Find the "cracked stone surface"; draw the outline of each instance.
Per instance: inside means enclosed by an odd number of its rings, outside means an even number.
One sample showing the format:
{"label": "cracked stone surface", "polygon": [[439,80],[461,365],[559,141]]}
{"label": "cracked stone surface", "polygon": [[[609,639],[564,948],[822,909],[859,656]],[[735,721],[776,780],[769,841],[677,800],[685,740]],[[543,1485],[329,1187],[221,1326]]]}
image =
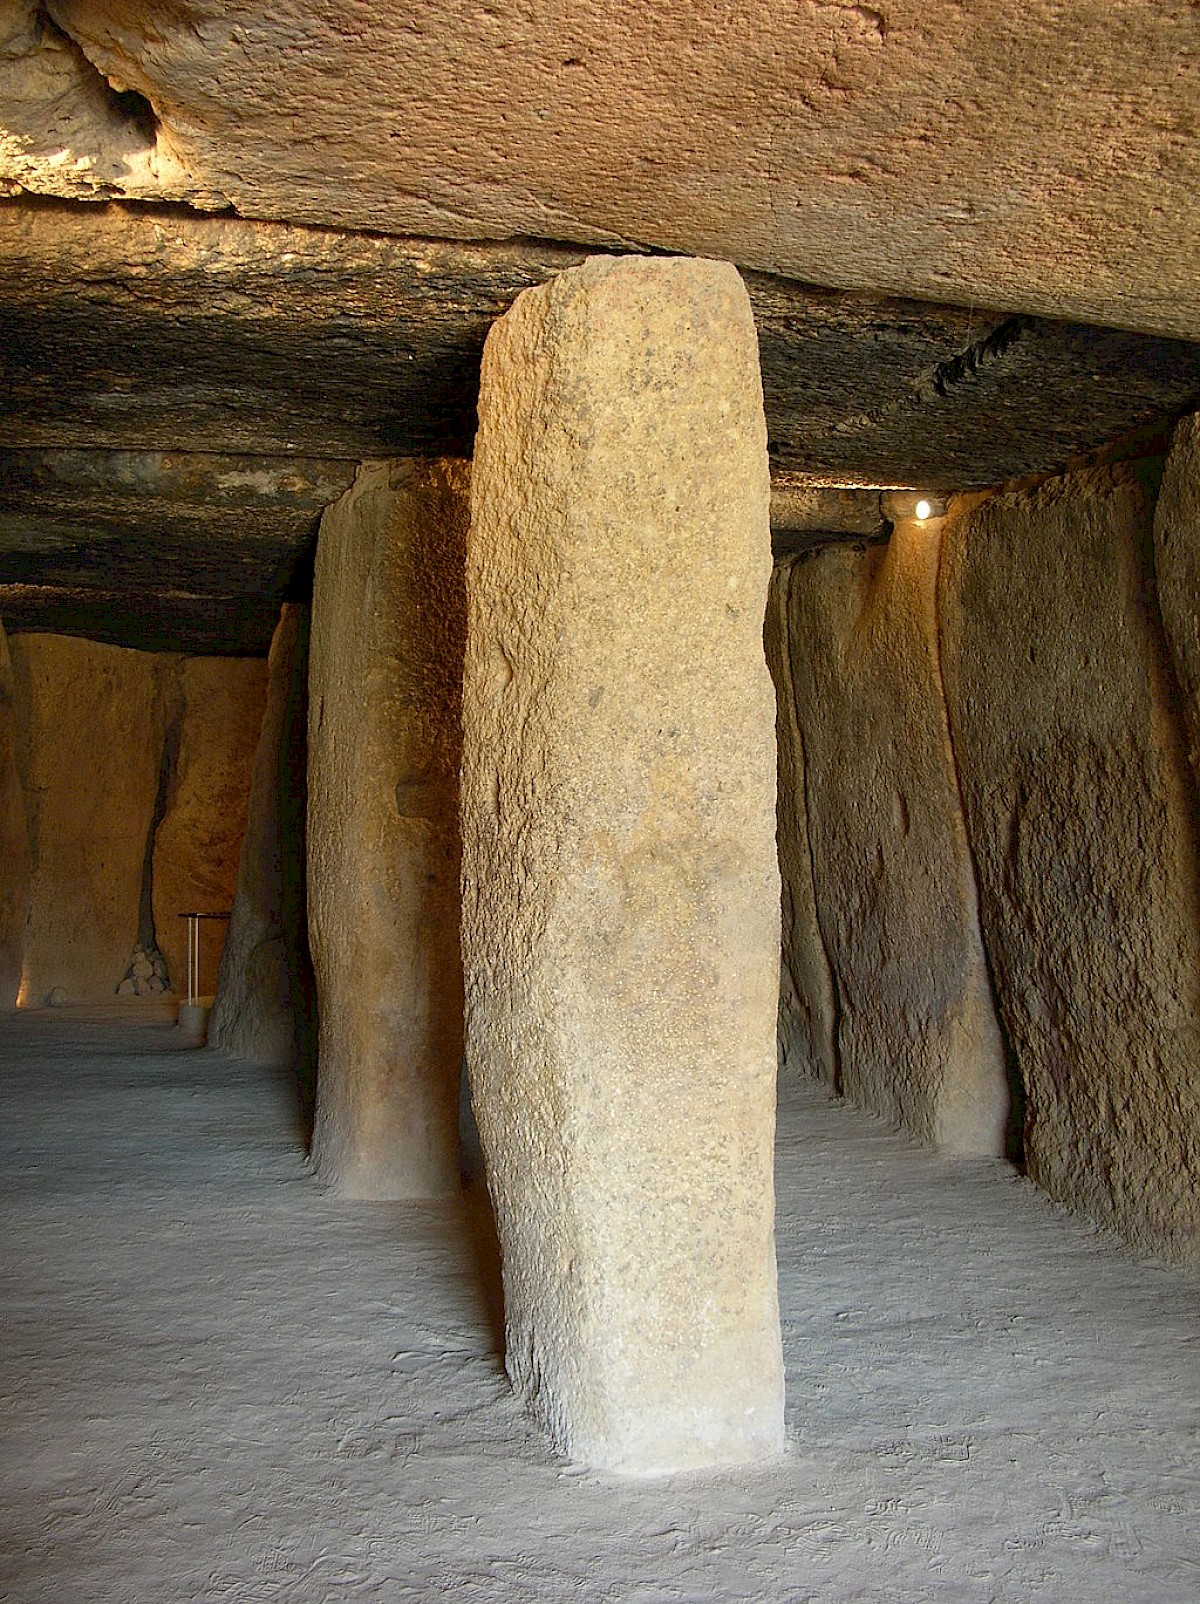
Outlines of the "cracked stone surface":
{"label": "cracked stone surface", "polygon": [[[0,467],[0,614],[11,628],[79,632],[142,649],[265,653],[281,601],[307,598],[316,521],[364,457],[470,454],[474,431],[480,355],[487,329],[520,292],[580,262],[578,249],[526,242],[481,244],[391,239],[157,209],[0,202],[0,313],[6,326]],[[745,275],[756,321],[782,552],[843,534],[884,532],[879,510],[836,503],[811,500],[823,485],[979,486],[1049,470],[1178,410],[1200,393],[1200,345],[1033,318],[808,288],[764,273]]]}
{"label": "cracked stone surface", "polygon": [[[477,244],[382,238],[134,208],[42,206],[0,203],[0,308],[6,319],[6,444],[27,448],[106,448],[308,457],[327,475],[331,458],[468,452],[474,429],[479,359],[487,329],[521,291],[582,261],[576,249],[531,243]],[[814,289],[766,273],[745,275],[756,317],[773,468],[859,483],[985,484],[1050,468],[1179,407],[1200,391],[1200,350],[1186,342],[998,313]],[[35,461],[23,477],[46,490]]]}

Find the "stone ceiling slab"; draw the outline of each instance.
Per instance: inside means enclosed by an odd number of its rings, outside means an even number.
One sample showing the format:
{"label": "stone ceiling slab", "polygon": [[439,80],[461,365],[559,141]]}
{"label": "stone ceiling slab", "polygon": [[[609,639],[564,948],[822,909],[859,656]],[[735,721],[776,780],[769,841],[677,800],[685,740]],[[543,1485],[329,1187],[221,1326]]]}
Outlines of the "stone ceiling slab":
{"label": "stone ceiling slab", "polygon": [[[533,245],[477,245],[383,238],[117,206],[83,207],[0,203],[0,312],[5,330],[0,416],[9,445],[360,458],[384,455],[469,453],[473,441],[479,357],[487,330],[520,291],[580,261],[579,250]],[[1200,392],[1200,345],[1117,331],[809,288],[766,275],[746,274],[758,326],[773,467],[840,484],[986,485],[1050,469],[1187,404]]]}
{"label": "stone ceiling slab", "polygon": [[[265,650],[280,599],[303,593],[317,514],[345,488],[357,460],[374,457],[471,453],[481,348],[488,329],[520,291],[581,260],[577,247],[409,240],[201,215],[181,208],[0,201],[0,615],[13,627],[61,628],[163,649]],[[1200,345],[1109,329],[806,287],[767,274],[745,273],[758,328],[773,472],[778,550],[887,532],[876,496],[847,500],[844,487],[919,486],[940,493],[1045,473],[1191,405],[1200,394]]]}
{"label": "stone ceiling slab", "polygon": [[470,239],[543,238],[711,255],[818,284],[1200,338],[1200,286],[1191,249],[1200,216],[1200,9],[1188,0],[974,0],[813,0],[647,6],[640,0],[480,6],[473,0],[410,0],[381,8],[346,0],[53,0],[44,7],[9,6],[0,74],[0,173],[12,189],[65,196],[157,198],[234,209],[245,216],[391,233]]}
{"label": "stone ceiling slab", "polygon": [[286,587],[299,553],[311,542],[322,510],[353,482],[353,463],[112,451],[0,452],[0,583],[126,585],[144,589],[186,569],[189,590],[223,596],[243,590]]}
{"label": "stone ceiling slab", "polygon": [[266,652],[282,600],[309,593],[312,548],[321,511],[351,484],[353,462],[102,450],[0,451],[0,616],[10,628],[38,627],[156,649],[199,649]]}
{"label": "stone ceiling slab", "polygon": [[79,636],[140,650],[208,655],[266,656],[280,612],[279,598],[256,593],[220,597],[192,595],[172,590],[139,591],[124,585],[108,590],[90,582],[80,586],[0,584],[0,621],[9,635],[29,631]]}

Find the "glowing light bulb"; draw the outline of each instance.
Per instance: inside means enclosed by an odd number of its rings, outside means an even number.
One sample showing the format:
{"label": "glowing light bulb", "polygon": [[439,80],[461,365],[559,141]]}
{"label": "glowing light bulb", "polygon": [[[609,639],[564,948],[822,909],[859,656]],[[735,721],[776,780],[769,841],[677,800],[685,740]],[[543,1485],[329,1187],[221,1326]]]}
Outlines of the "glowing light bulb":
{"label": "glowing light bulb", "polygon": [[931,517],[933,510],[931,502],[926,499],[921,499],[916,502],[914,510],[916,519],[920,521],[925,521]]}

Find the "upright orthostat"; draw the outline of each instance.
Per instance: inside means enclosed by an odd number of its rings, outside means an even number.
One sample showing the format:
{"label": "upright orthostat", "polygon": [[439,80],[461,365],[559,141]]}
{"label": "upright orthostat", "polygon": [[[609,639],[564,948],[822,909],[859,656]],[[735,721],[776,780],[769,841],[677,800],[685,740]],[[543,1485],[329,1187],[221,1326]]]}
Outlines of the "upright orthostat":
{"label": "upright orthostat", "polygon": [[161,661],[156,655],[72,637],[30,632],[10,637],[16,721],[16,760],[26,813],[29,870],[19,1004],[27,1007],[98,1002],[114,997],[139,936],[139,908],[148,835],[152,828],[163,740]]}
{"label": "upright orthostat", "polygon": [[462,583],[470,469],[465,462],[394,462],[366,463],[352,488],[324,513],[317,547],[309,684],[308,899],[310,939],[319,1003],[319,1055],[314,1157],[319,1173],[346,1195],[373,1198],[437,1196],[459,1190],[458,1105],[463,1043],[457,787],[465,601]]}
{"label": "upright orthostat", "polygon": [[[980,929],[976,887],[941,681],[936,596],[943,520],[899,519],[886,547],[832,546],[777,572],[775,587],[784,589],[783,614],[772,608],[771,628],[784,629],[788,684],[781,683],[781,702],[796,720],[780,737],[799,796],[780,795],[781,822],[793,807],[801,817],[780,830],[781,858],[795,916],[811,896],[817,921],[794,916],[786,963],[799,985],[792,1013],[808,1017],[817,1063],[822,1042],[815,1026],[832,1016],[839,1091],[927,1142],[957,1154],[1005,1155],[1012,1113],[1003,1039],[997,1023]],[[838,1007],[829,1010],[819,985],[822,956],[828,955]],[[806,862],[788,841],[799,823]]]}
{"label": "upright orthostat", "polygon": [[773,1236],[773,1151],[780,892],[774,842],[774,703],[761,640],[770,561],[768,463],[755,330],[746,291],[732,266],[694,260],[595,259],[520,297],[491,331],[484,354],[468,548],[462,821],[468,1063],[503,1253],[509,1375],[564,1453],[597,1466],[639,1474],[754,1459],[783,1447],[782,1371]]}
{"label": "upright orthostat", "polygon": [[297,1073],[305,1118],[311,1117],[315,1051],[315,1013],[306,926],[305,839],[306,787],[306,701],[310,608],[294,602],[284,604],[270,647],[265,707],[252,771],[247,817],[228,931],[222,952],[207,1044],[233,1055],[292,1068]]}

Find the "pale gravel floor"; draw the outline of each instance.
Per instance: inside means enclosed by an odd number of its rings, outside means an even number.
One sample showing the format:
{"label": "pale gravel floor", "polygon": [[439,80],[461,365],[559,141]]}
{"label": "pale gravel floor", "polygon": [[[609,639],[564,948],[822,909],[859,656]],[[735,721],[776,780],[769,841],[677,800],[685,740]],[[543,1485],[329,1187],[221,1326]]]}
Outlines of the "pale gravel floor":
{"label": "pale gravel floor", "polygon": [[1196,1603],[1200,1595],[1200,1287],[1195,1278],[1136,1260],[1064,1216],[1003,1166],[942,1161],[808,1087],[787,1090],[781,1114],[779,1240],[792,1447],[789,1456],[737,1474],[633,1484],[556,1464],[509,1395],[495,1348],[467,1211],[456,1205],[349,1205],[327,1196],[307,1177],[283,1089],[261,1073],[213,1054],[177,1051],[161,1016],[125,1016],[24,1015],[0,1021],[0,1275],[0,1598],[58,1603],[459,1599],[463,1601],[906,1600]]}

